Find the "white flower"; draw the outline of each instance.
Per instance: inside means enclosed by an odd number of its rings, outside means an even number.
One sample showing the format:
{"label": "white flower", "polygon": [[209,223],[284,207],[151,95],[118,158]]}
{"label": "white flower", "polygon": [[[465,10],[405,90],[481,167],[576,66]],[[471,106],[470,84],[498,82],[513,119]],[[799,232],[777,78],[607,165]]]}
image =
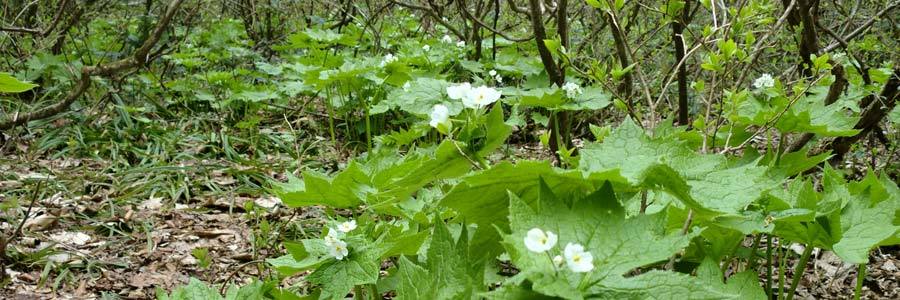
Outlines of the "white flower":
{"label": "white flower", "polygon": [[342,232],[346,233],[351,231],[358,227],[355,220],[349,220],[339,224],[337,229]]}
{"label": "white flower", "polygon": [[470,89],[471,91],[471,84],[467,82],[458,85],[452,86],[446,88],[447,93],[450,99],[459,100],[463,99],[467,94]]}
{"label": "white flower", "polygon": [[408,92],[410,88],[410,86],[411,86],[409,81],[408,81],[403,84],[402,89],[406,92]]}
{"label": "white flower", "polygon": [[503,78],[499,74],[495,76],[495,80],[497,83],[501,83],[503,82]]}
{"label": "white flower", "polygon": [[428,52],[430,49],[430,45],[424,45],[422,48],[423,51]]}
{"label": "white flower", "polygon": [[501,92],[495,89],[485,86],[479,86],[479,87],[470,89],[466,94],[466,97],[463,98],[463,105],[470,108],[480,108],[488,105],[498,100],[501,96]]}
{"label": "white flower", "polygon": [[758,89],[764,89],[774,87],[775,83],[775,81],[771,75],[767,73],[763,74],[758,78],[754,81],[753,86]]}
{"label": "white flower", "polygon": [[347,245],[344,241],[336,240],[330,243],[326,243],[330,255],[339,260],[341,260],[348,255],[349,251],[348,250]]}
{"label": "white flower", "polygon": [[431,118],[429,123],[431,127],[437,128],[441,124],[447,124],[449,119],[449,111],[446,105],[438,104],[433,107],[430,117]]}
{"label": "white flower", "polygon": [[462,48],[466,46],[466,45],[465,41],[458,41],[456,44],[457,47]]}
{"label": "white flower", "polygon": [[380,64],[380,67],[383,67],[393,62],[397,61],[398,58],[396,57],[392,54],[388,53],[389,54],[386,54]]}
{"label": "white flower", "polygon": [[557,240],[557,236],[553,233],[549,231],[544,231],[538,228],[533,228],[527,232],[524,241],[526,248],[531,251],[539,253],[544,252],[552,248],[556,244]]}
{"label": "white flower", "polygon": [[327,246],[328,245],[341,241],[340,240],[337,231],[338,230],[330,229],[327,235],[325,236],[324,240]]}
{"label": "white flower", "polygon": [[557,266],[561,266],[564,261],[564,258],[561,256],[559,255],[555,255],[552,260],[553,264]]}
{"label": "white flower", "polygon": [[497,71],[492,69],[493,70],[491,70],[487,73],[491,76],[495,76],[497,75]]}
{"label": "white flower", "polygon": [[566,92],[566,96],[570,98],[573,98],[583,93],[583,91],[581,87],[577,84],[572,82],[568,82],[563,85],[562,89]]}
{"label": "white flower", "polygon": [[585,252],[583,246],[579,244],[568,243],[564,250],[564,254],[567,265],[573,272],[590,272],[594,268],[593,261],[593,255],[589,252]]}
{"label": "white flower", "polygon": [[445,35],[441,38],[441,42],[446,43],[448,44],[453,42],[453,40],[449,35]]}

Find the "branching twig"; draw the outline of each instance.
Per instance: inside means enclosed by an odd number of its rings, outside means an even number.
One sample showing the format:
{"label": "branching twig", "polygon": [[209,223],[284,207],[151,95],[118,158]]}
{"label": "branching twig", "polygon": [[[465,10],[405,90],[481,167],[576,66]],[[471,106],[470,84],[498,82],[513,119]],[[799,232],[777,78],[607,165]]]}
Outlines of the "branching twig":
{"label": "branching twig", "polygon": [[55,104],[33,112],[22,115],[15,114],[12,119],[0,121],[0,130],[6,130],[33,120],[43,119],[57,114],[68,108],[73,102],[81,97],[91,84],[91,76],[102,76],[109,77],[126,70],[144,65],[150,61],[152,57],[150,53],[152,49],[157,43],[181,5],[182,0],[175,0],[168,6],[166,11],[149,37],[135,52],[132,56],[107,64],[102,64],[94,66],[87,66],[82,68],[80,77],[74,88],[67,93],[63,100]]}

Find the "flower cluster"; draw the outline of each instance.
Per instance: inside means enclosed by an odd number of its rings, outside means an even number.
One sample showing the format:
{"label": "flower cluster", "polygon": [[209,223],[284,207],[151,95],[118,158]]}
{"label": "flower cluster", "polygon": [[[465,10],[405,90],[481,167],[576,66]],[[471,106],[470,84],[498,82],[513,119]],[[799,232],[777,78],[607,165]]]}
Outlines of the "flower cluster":
{"label": "flower cluster", "polygon": [[764,73],[758,78],[754,81],[753,86],[757,89],[765,89],[770,88],[775,86],[775,81],[773,77],[769,74],[768,73]]}
{"label": "flower cluster", "polygon": [[503,78],[497,71],[492,69],[488,73],[497,83],[501,83],[503,82]]}
{"label": "flower cluster", "polygon": [[430,45],[423,45],[422,48],[423,51],[426,52],[430,51]]}
{"label": "flower cluster", "polygon": [[[578,273],[591,272],[594,267],[592,254],[584,249],[582,245],[575,243],[568,243],[565,247],[562,255],[557,255],[552,258],[552,263],[557,266],[561,266],[564,261],[571,271]],[[556,244],[558,240],[558,236],[552,232],[548,231],[544,231],[538,228],[533,228],[526,233],[524,240],[525,247],[530,251],[537,253],[543,253],[552,249]]]}
{"label": "flower cluster", "polygon": [[339,260],[341,260],[350,254],[347,245],[348,244],[341,239],[341,235],[349,232],[353,230],[357,227],[355,220],[349,220],[338,225],[336,229],[330,229],[324,239],[325,243],[330,255]]}
{"label": "flower cluster", "polygon": [[573,98],[583,93],[583,89],[577,84],[572,82],[566,82],[562,87],[562,88],[565,92],[567,97],[569,98]]}
{"label": "flower cluster", "polygon": [[[453,38],[448,35],[444,35],[441,39],[441,42],[447,44],[452,44],[454,40]],[[464,43],[466,42],[461,40],[456,42],[456,46],[460,48],[461,48],[465,47],[466,43]]]}
{"label": "flower cluster", "polygon": [[485,86],[472,87],[471,83],[465,82],[458,85],[447,87],[446,90],[449,98],[456,100],[462,100],[464,106],[475,109],[482,108],[498,100],[501,96],[501,92],[493,88]]}
{"label": "flower cluster", "polygon": [[392,54],[389,53],[385,55],[380,64],[380,67],[385,67],[385,66],[398,60],[398,57],[397,57]]}

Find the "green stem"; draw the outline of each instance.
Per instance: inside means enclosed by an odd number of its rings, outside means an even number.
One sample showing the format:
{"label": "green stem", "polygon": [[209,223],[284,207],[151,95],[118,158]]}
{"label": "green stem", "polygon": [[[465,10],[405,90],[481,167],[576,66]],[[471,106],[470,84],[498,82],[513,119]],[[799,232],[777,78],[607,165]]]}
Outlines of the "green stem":
{"label": "green stem", "polygon": [[334,118],[333,114],[334,114],[330,101],[330,89],[326,89],[326,96],[325,103],[329,118],[329,132],[331,137],[332,143],[332,145],[337,146],[334,125]]}
{"label": "green stem", "polygon": [[787,258],[790,254],[790,251],[786,251],[783,247],[779,246],[778,250],[780,258],[779,271],[779,283],[777,289],[777,298],[781,300],[782,294],[782,290],[785,284],[785,269]]}
{"label": "green stem", "polygon": [[775,163],[777,167],[780,163],[782,155],[784,154],[785,148],[784,144],[786,143],[786,134],[782,133],[779,138],[778,146],[776,154]]}
{"label": "green stem", "polygon": [[367,100],[364,100],[365,116],[365,127],[366,133],[367,147],[367,151],[371,152],[372,148],[371,122],[370,117],[369,104]]}
{"label": "green stem", "polygon": [[588,272],[590,273],[585,273],[583,277],[578,286],[578,290],[581,291],[582,291],[588,287],[589,287],[591,283],[589,280],[591,276],[589,275],[592,273]]}
{"label": "green stem", "polygon": [[757,234],[751,247],[751,252],[749,257],[748,266],[747,270],[754,270],[756,267],[757,263],[756,256],[760,241],[761,241],[762,236],[761,234]]}
{"label": "green stem", "polygon": [[862,289],[863,283],[865,279],[867,270],[866,265],[867,264],[859,264],[858,267],[857,281],[856,283],[854,297],[855,300],[859,300],[861,296]]}
{"label": "green stem", "polygon": [[363,287],[359,285],[353,287],[353,299],[356,300],[366,300],[363,295]]}
{"label": "green stem", "polygon": [[804,251],[801,256],[800,260],[798,264],[795,268],[790,288],[787,295],[787,300],[792,300],[794,296],[795,291],[805,271],[806,266],[811,255],[813,248],[810,244],[806,244]]}
{"label": "green stem", "polygon": [[773,270],[772,265],[773,267],[772,248],[772,236],[769,234],[767,234],[766,255],[766,261],[767,263],[766,268],[767,280],[766,278],[765,288],[767,296],[767,299],[772,299],[772,288]]}
{"label": "green stem", "polygon": [[373,284],[367,284],[366,286],[368,289],[368,295],[370,300],[375,300],[380,299],[379,294],[377,290],[377,287]]}
{"label": "green stem", "polygon": [[562,155],[560,153],[565,149],[567,150],[562,141],[563,138],[562,133],[559,128],[559,112],[553,111],[550,113],[552,114],[551,118],[553,121],[553,131],[556,135],[557,153],[554,153],[559,160],[560,165],[561,167],[565,163],[562,159]]}

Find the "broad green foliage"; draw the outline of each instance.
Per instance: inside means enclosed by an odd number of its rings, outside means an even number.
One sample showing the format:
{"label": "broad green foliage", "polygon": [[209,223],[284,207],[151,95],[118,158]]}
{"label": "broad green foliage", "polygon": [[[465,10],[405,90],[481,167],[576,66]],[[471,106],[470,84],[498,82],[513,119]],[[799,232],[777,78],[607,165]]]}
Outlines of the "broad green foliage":
{"label": "broad green foliage", "polygon": [[778,92],[758,92],[751,95],[747,92],[732,94],[731,98],[735,106],[731,119],[740,124],[762,126],[777,119],[774,127],[783,132],[810,132],[825,136],[850,136],[859,132],[853,128],[859,117],[847,114],[852,108],[853,102],[838,100],[835,104],[825,105],[824,100],[828,92],[829,86],[818,86],[812,87],[808,95],[803,96],[798,99],[790,98]]}
{"label": "broad green foliage", "polygon": [[[530,205],[511,194],[509,219],[512,233],[504,237],[505,245],[513,261],[522,271],[511,280],[526,279],[533,282],[532,288],[543,294],[571,299],[584,297],[608,288],[606,281],[621,283],[620,276],[635,268],[662,261],[686,246],[700,231],[693,231],[685,236],[677,232],[667,233],[663,213],[626,218],[624,209],[618,202],[609,183],[596,192],[581,199],[561,199],[556,197],[547,185],[542,182],[539,200]],[[569,242],[583,244],[594,256],[594,271],[582,274],[573,273],[562,266],[555,266],[549,256],[528,251],[522,242],[526,231],[535,227],[558,233],[560,248]]]}
{"label": "broad green foliage", "polygon": [[255,281],[242,287],[230,286],[223,297],[220,293],[218,285],[209,286],[195,278],[191,278],[190,282],[186,285],[176,288],[168,295],[164,292],[158,291],[157,299],[162,300],[255,300],[270,299],[281,295],[284,293],[275,288],[276,283],[270,282]]}
{"label": "broad green foliage", "polygon": [[[848,183],[838,171],[825,167],[820,190],[800,174],[827,159],[827,154],[809,157],[801,153],[785,153],[778,159],[749,150],[740,159],[718,154],[700,154],[690,136],[678,132],[675,127],[660,127],[651,137],[629,119],[607,134],[597,128],[602,141],[585,145],[576,170],[557,168],[544,161],[501,162],[486,166],[475,162],[503,144],[510,132],[497,105],[489,113],[465,108],[461,115],[481,129],[475,136],[460,128],[458,137],[480,146],[474,148],[448,137],[436,147],[415,149],[402,156],[379,149],[349,163],[345,169],[331,177],[308,171],[275,190],[288,205],[360,209],[368,221],[377,215],[381,220],[347,234],[348,256],[336,259],[328,251],[328,237],[285,244],[292,254],[268,261],[285,276],[312,269],[307,281],[318,286],[321,298],[339,298],[355,286],[375,286],[396,292],[399,299],[465,299],[482,297],[508,299],[548,297],[622,299],[765,299],[754,270],[747,270],[725,277],[719,264],[736,257],[746,235],[771,234],[785,241],[831,250],[849,263],[866,263],[868,252],[876,246],[900,244],[897,216],[900,200],[897,184],[871,174],[861,181]],[[526,236],[537,229],[554,238],[549,250],[538,252],[526,245]],[[590,258],[588,268],[580,270],[569,264],[569,244],[579,244]],[[663,270],[659,267],[678,254],[686,262],[695,264],[687,270]],[[644,193],[657,207],[642,213],[631,205]],[[518,271],[515,275],[492,275],[498,264],[507,261]],[[389,258],[396,263],[387,276],[378,276],[379,262]],[[693,214],[691,225],[681,232],[689,214]]]}
{"label": "broad green foliage", "polygon": [[766,190],[777,184],[777,177],[772,177],[764,166],[758,166],[756,162],[747,162],[740,166],[721,155],[699,154],[682,143],[669,136],[651,138],[631,121],[627,119],[616,131],[601,143],[587,145],[582,152],[578,168],[587,174],[617,172],[628,184],[640,187],[664,190],[699,212],[714,214],[737,214],[764,194]]}
{"label": "broad green foliage", "polygon": [[463,108],[462,103],[458,102],[450,102],[439,96],[445,94],[446,88],[451,84],[443,80],[428,78],[419,78],[409,82],[408,86],[393,90],[385,100],[372,107],[371,113],[376,114],[385,112],[391,109],[398,108],[407,112],[419,115],[426,115],[430,113],[434,105],[444,103],[448,104],[452,114],[458,114]]}
{"label": "broad green foliage", "polygon": [[469,253],[468,234],[464,227],[460,232],[458,239],[454,239],[443,222],[435,219],[435,224],[426,256],[426,262],[418,264],[413,262],[405,256],[400,257],[399,272],[400,284],[397,291],[399,299],[477,299],[476,295],[483,287],[481,283],[484,272],[479,263]]}
{"label": "broad green foliage", "polygon": [[0,72],[0,93],[19,93],[27,91],[32,89],[38,86],[38,85],[27,82],[20,81],[8,73]]}
{"label": "broad green foliage", "polygon": [[347,168],[333,178],[310,171],[304,172],[304,180],[293,179],[286,184],[277,187],[276,192],[287,205],[298,207],[318,204],[342,208],[353,207],[364,203],[387,210],[398,201],[404,200],[417,190],[436,180],[455,177],[465,173],[469,167],[468,162],[462,157],[453,141],[447,141],[433,149],[420,151],[406,156],[401,159],[396,155],[385,152],[374,154],[365,163],[354,161],[349,164]]}
{"label": "broad green foliage", "polygon": [[[890,174],[853,174],[829,166],[833,154],[813,143],[857,135],[863,101],[879,94],[895,72],[896,44],[873,26],[842,42],[819,32],[819,52],[809,57],[785,54],[801,48],[804,27],[781,20],[783,2],[751,0],[725,10],[714,1],[627,1],[621,0],[551,1],[457,1],[449,11],[428,1],[398,1],[346,1],[267,1],[273,19],[236,9],[243,19],[202,19],[218,9],[197,9],[198,23],[171,24],[153,50],[162,55],[132,72],[91,77],[91,86],[74,104],[68,125],[46,134],[39,151],[63,155],[66,144],[92,142],[82,151],[95,159],[124,156],[128,164],[156,156],[164,147],[214,153],[202,159],[227,159],[243,167],[288,172],[287,182],[274,182],[269,190],[291,210],[316,212],[316,222],[288,223],[283,250],[259,251],[281,282],[257,281],[225,293],[194,279],[159,299],[296,299],[298,293],[309,299],[380,298],[386,294],[401,299],[780,299],[759,285],[764,260],[759,240],[771,239],[768,250],[796,243],[833,252],[846,263],[864,264],[875,247],[900,244],[900,191]],[[145,38],[134,18],[67,25],[81,39],[48,34],[68,44],[48,52],[53,41],[30,42],[4,30],[2,43],[16,42],[9,52],[28,58],[6,58],[10,73],[0,73],[0,114],[4,116],[40,107],[70,90],[80,68],[127,57]],[[539,41],[520,5],[543,3],[545,35]],[[877,130],[900,128],[900,110],[897,106]],[[815,9],[825,26],[836,17],[832,2]],[[784,153],[802,132],[816,136],[799,151]],[[848,86],[826,104],[840,69]],[[868,13],[875,5],[853,5],[858,18],[884,22]],[[197,186],[177,187],[172,199],[191,199]],[[151,130],[170,140],[168,147],[145,142]],[[283,165],[254,163],[270,157],[285,157]],[[668,49],[680,38],[682,62]],[[865,150],[893,155],[896,145]],[[170,132],[199,128],[200,134],[182,136]],[[104,98],[96,110],[81,99]],[[188,122],[168,124],[188,112]],[[104,144],[116,145],[103,154],[96,147]],[[118,116],[84,117],[92,111]],[[287,292],[275,285],[296,283]],[[278,144],[274,152],[260,144]],[[37,12],[52,11],[37,3]]]}
{"label": "broad green foliage", "polygon": [[539,88],[521,91],[520,90],[511,88],[507,89],[508,93],[512,97],[507,99],[518,99],[516,100],[507,100],[509,103],[532,107],[540,107],[552,110],[598,110],[607,107],[611,102],[610,95],[605,92],[601,89],[596,87],[588,87],[574,97],[569,99],[564,90],[554,86],[551,88]]}

